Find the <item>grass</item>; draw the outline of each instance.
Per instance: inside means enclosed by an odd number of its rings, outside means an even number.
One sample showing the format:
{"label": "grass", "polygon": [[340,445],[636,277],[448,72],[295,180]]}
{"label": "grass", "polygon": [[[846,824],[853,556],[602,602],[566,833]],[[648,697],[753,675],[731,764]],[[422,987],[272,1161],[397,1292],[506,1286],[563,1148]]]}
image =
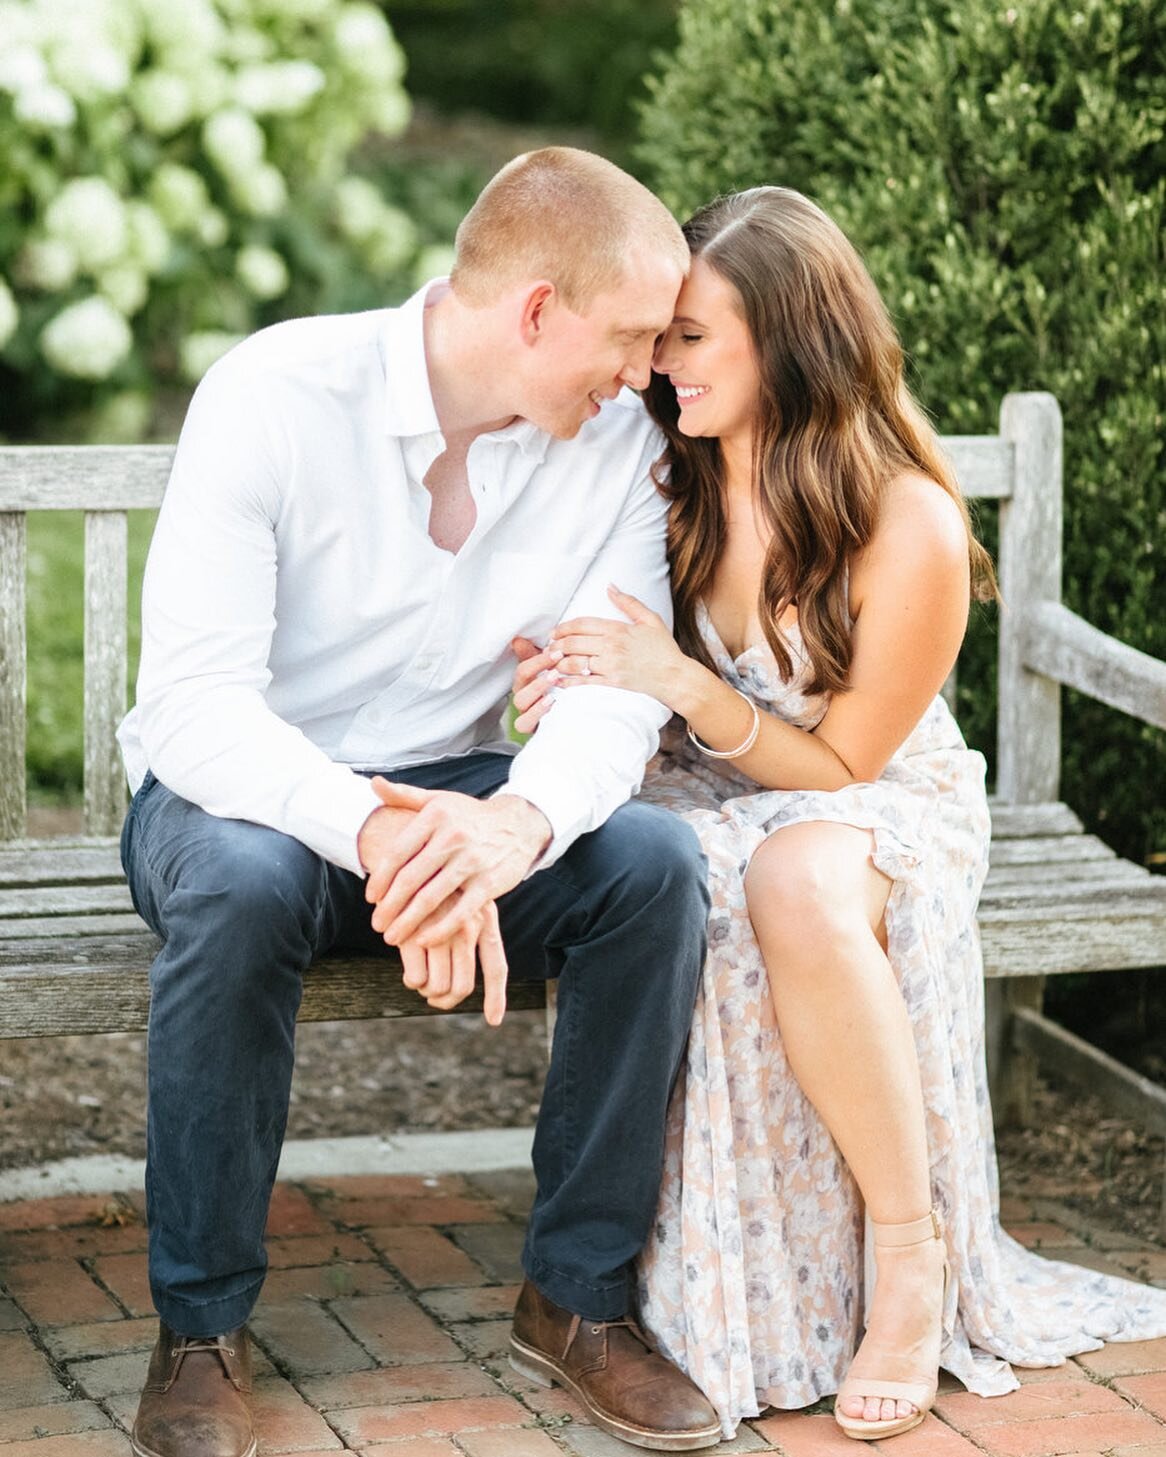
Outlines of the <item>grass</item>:
{"label": "grass", "polygon": [[[30,800],[37,803],[71,802],[81,799],[83,763],[83,514],[79,512],[36,512],[28,516],[28,771]],[[132,700],[132,685],[136,677],[140,639],[140,598],[143,567],[155,516],[151,510],[129,513],[129,661],[127,703]]]}

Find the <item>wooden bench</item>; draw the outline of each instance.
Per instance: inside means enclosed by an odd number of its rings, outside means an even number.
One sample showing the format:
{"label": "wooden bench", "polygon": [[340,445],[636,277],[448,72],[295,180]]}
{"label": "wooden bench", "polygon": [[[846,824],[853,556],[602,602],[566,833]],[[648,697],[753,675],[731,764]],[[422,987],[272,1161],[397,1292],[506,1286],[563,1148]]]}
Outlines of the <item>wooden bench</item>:
{"label": "wooden bench", "polygon": [[[158,942],[133,913],[119,867],[116,840],[125,806],[124,777],[113,734],[126,706],[127,510],[159,505],[173,454],[171,447],[0,447],[0,1038],[136,1030],[146,1026],[149,999],[147,971]],[[998,758],[990,872],[979,915],[987,979],[989,1063],[997,1116],[1026,1118],[1034,1058],[1083,1077],[1120,1109],[1166,1133],[1166,1094],[1042,1016],[1043,979],[1049,975],[1166,965],[1166,879],[1119,858],[1057,801],[1060,764],[1059,694],[1062,683],[1159,727],[1166,727],[1166,665],[1102,634],[1061,604],[1062,430],[1058,403],[1048,394],[1016,394],[1003,401],[998,436],[947,438],[945,444],[967,496],[999,500],[1001,513],[999,572],[1006,605],[1000,617]],[[38,842],[25,837],[25,514],[31,510],[85,511],[84,837]],[[308,977],[300,1016],[308,1020],[406,1016],[429,1011],[380,960],[331,957],[321,961]],[[514,986],[512,1007],[543,1006],[542,986]]]}

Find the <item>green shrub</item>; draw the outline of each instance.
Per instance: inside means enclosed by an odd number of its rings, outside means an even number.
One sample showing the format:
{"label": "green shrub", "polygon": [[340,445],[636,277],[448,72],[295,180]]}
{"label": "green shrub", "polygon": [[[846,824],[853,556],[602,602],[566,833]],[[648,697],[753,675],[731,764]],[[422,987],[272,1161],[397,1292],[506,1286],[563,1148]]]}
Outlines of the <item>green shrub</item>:
{"label": "green shrub", "polygon": [[678,0],[490,0],[388,0],[386,11],[410,58],[410,83],[415,95],[449,114],[474,111],[524,126],[595,129],[604,153],[622,162],[634,131],[633,101],[642,95],[642,77],[656,49],[674,40]]}
{"label": "green shrub", "polygon": [[[794,186],[821,202],[862,250],[897,321],[913,365],[913,383],[941,429],[957,434],[994,430],[1000,398],[1011,389],[1048,389],[1058,397],[1065,417],[1066,510],[1065,601],[1095,625],[1160,658],[1166,658],[1166,461],[1166,311],[1163,307],[1163,226],[1166,214],[1166,7],[1154,0],[919,0],[692,0],[681,9],[679,47],[651,80],[639,152],[647,179],[682,216],[716,193],[765,182]],[[1066,695],[1063,794],[1122,851],[1140,860],[1166,848],[1166,736],[1098,706]],[[973,626],[960,692],[960,718],[970,739],[990,753],[994,726],[991,625],[986,613]]]}
{"label": "green shrub", "polygon": [[289,314],[380,305],[410,288],[420,240],[413,219],[348,167],[352,151],[367,134],[398,135],[409,118],[402,54],[377,6],[340,0],[5,0],[0,5],[0,156],[0,432],[23,439],[83,407],[100,407],[89,425],[95,438],[131,438],[145,429],[151,392],[157,383],[193,382],[235,337]]}

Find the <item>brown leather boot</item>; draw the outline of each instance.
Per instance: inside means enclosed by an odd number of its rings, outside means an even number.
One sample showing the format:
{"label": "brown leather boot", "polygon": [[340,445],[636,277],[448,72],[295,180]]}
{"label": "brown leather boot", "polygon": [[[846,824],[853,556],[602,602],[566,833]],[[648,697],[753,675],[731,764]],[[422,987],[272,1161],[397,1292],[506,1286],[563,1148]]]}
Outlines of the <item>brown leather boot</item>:
{"label": "brown leather boot", "polygon": [[252,1387],[250,1355],[245,1326],[214,1338],[183,1337],[162,1322],[131,1437],[135,1457],[253,1457],[257,1446],[247,1399]]}
{"label": "brown leather boot", "polygon": [[579,1398],[595,1425],[630,1444],[659,1451],[689,1451],[718,1444],[722,1427],[712,1406],[689,1378],[658,1352],[635,1323],[627,1318],[610,1322],[589,1321],[553,1304],[528,1280],[519,1295],[510,1342],[510,1364],[521,1374],[545,1387],[560,1382]]}

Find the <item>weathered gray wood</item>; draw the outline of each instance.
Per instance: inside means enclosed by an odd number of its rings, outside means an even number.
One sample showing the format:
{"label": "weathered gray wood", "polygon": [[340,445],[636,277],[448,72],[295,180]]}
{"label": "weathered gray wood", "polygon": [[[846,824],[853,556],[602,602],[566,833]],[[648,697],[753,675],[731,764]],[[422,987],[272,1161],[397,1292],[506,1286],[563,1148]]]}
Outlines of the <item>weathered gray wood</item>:
{"label": "weathered gray wood", "polygon": [[942,439],[942,447],[952,465],[964,496],[972,498],[1006,498],[1012,493],[1015,464],[1011,442],[996,436],[947,436]]}
{"label": "weathered gray wood", "polygon": [[1095,837],[1082,834],[1077,836],[1035,836],[1023,839],[1003,839],[992,843],[991,862],[995,868],[1014,865],[1039,863],[1043,864],[1079,862],[1116,859],[1115,852]]}
{"label": "weathered gray wood", "polygon": [[1031,891],[1035,893],[1073,886],[1073,895],[1104,894],[1110,889],[1145,888],[1166,898],[1166,877],[1154,876],[1145,868],[1120,859],[1108,860],[1018,864],[990,869],[985,885],[984,898],[990,901],[1004,891]]}
{"label": "weathered gray wood", "polygon": [[1166,916],[1166,895],[1162,884],[1163,878],[1147,875],[1143,878],[1121,875],[1115,875],[1102,880],[1076,875],[1058,880],[1051,878],[1024,883],[997,883],[986,887],[981,902],[984,911],[1007,908],[1015,909],[1066,906],[1082,899],[1092,901],[1100,911],[1104,903],[1116,898],[1131,902],[1144,902],[1151,908],[1157,905]]}
{"label": "weathered gray wood", "polygon": [[1043,602],[1030,608],[1019,628],[1023,660],[1028,667],[1064,685],[1159,728],[1166,728],[1166,664],[1096,629],[1072,611],[1057,602]]}
{"label": "weathered gray wood", "polygon": [[1083,830],[1082,821],[1063,803],[1009,805],[993,795],[989,801],[993,840],[1039,836],[1080,834]]}
{"label": "weathered gray wood", "polygon": [[1035,1086],[1036,1060],[1034,1056],[1015,1047],[1013,1040],[1015,1017],[1023,1011],[1040,1012],[1043,1005],[1045,978],[1041,976],[1027,976],[987,984],[985,988],[986,1014],[986,1051],[990,1094],[995,1124],[1001,1128],[1030,1122]]}
{"label": "weathered gray wood", "polygon": [[1155,1133],[1166,1133],[1166,1089],[1126,1067],[1109,1055],[1058,1025],[1033,1008],[1019,1007],[1014,1010],[1012,1029],[1014,1047],[1032,1053],[1045,1066],[1099,1097],[1118,1114],[1129,1118]]}
{"label": "weathered gray wood", "polygon": [[26,779],[25,756],[26,717],[26,621],[25,596],[26,568],[26,522],[24,516],[11,512],[0,512],[0,841],[22,836],[26,826]]}
{"label": "weathered gray wood", "polygon": [[[67,967],[30,964],[19,967],[0,967],[0,1038],[144,1030],[148,1021],[149,989],[145,966],[129,968],[119,961],[93,960]],[[346,1020],[446,1014],[435,1012],[401,982],[399,967],[388,954],[383,960],[327,958],[307,973],[299,1016],[300,1021]],[[513,983],[508,990],[508,1010],[529,1010],[545,1007],[544,983]],[[464,1012],[481,1012],[480,989],[457,1010]]]}
{"label": "weathered gray wood", "polygon": [[115,735],[117,727],[126,710],[127,661],[127,523],[125,511],[86,512],[85,525],[84,698],[84,807],[86,831],[92,835],[109,835],[119,830],[127,801],[125,774]]}
{"label": "weathered gray wood", "polygon": [[0,446],[0,512],[62,509],[93,510],[156,508],[160,504],[174,455],[173,445],[105,446]]}
{"label": "weathered gray wood", "polygon": [[28,915],[68,915],[132,909],[128,888],[123,880],[121,884],[57,885],[0,891],[0,918],[16,918]]}
{"label": "weathered gray wood", "polygon": [[983,905],[978,916],[984,959],[984,976],[990,978],[1157,967],[1166,964],[1166,903],[1133,896],[1117,896],[1099,901],[1062,901],[1018,907]]}
{"label": "weathered gray wood", "polygon": [[[61,959],[60,943],[98,935],[121,934],[141,934],[142,922],[134,911],[71,915],[67,916],[53,915],[0,919],[0,943],[33,938],[41,938],[58,944],[57,959]],[[0,962],[4,958],[0,947]]]}
{"label": "weathered gray wood", "polygon": [[999,578],[1004,604],[999,619],[997,794],[1004,802],[1039,803],[1057,799],[1060,767],[1060,699],[1057,684],[1023,667],[1022,626],[1038,603],[1061,601],[1062,539],[1062,418],[1055,397],[1045,393],[1009,394],[1001,406],[1000,433],[1014,448],[1015,467],[1012,497],[1000,505]]}
{"label": "weathered gray wood", "polygon": [[0,888],[53,883],[74,883],[98,880],[123,880],[117,840],[108,836],[88,841],[20,840],[0,849]]}

